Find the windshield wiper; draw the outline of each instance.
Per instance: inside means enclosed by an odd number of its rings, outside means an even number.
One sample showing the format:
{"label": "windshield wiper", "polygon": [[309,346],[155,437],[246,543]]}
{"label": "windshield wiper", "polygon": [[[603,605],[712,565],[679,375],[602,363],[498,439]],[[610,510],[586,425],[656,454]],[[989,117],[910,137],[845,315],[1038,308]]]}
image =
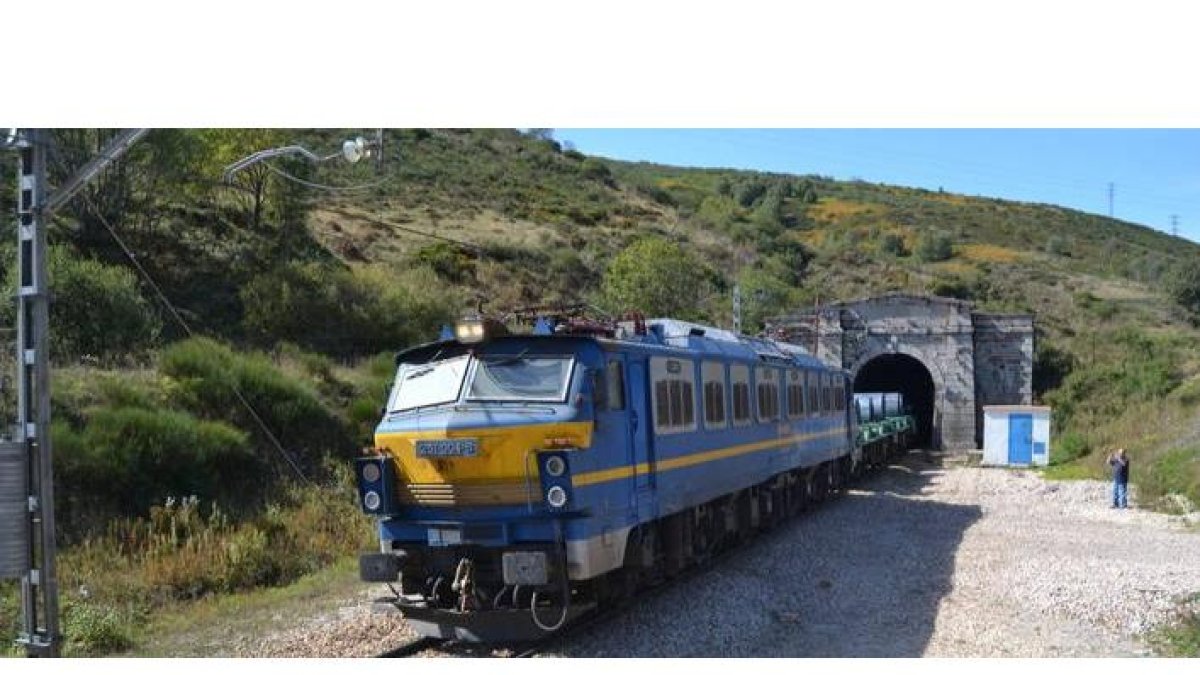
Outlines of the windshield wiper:
{"label": "windshield wiper", "polygon": [[508,365],[516,362],[522,360],[529,351],[529,349],[527,348],[515,356],[507,357],[502,356],[498,359],[494,360],[485,356],[483,360],[490,364],[501,365]]}
{"label": "windshield wiper", "polygon": [[434,371],[437,367],[432,366],[418,371],[416,370],[411,373],[406,375],[404,379],[405,382],[412,380],[425,376]]}

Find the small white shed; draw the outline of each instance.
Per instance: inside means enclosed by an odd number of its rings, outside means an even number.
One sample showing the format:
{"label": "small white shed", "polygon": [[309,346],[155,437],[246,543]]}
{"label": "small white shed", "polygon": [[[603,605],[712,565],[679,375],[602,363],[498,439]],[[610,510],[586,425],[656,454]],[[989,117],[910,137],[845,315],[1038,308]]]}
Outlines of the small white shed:
{"label": "small white shed", "polygon": [[983,465],[1048,465],[1050,449],[1050,408],[1042,406],[997,405],[983,407],[984,419],[984,434]]}

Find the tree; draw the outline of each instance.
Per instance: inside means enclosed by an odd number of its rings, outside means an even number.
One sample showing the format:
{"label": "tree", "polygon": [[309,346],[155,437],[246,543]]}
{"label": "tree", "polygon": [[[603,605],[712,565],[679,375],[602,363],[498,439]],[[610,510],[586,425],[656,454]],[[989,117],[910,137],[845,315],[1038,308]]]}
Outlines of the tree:
{"label": "tree", "polygon": [[[226,166],[258,151],[287,145],[287,137],[284,131],[271,129],[208,129],[195,132],[202,143],[204,155],[196,168],[206,176],[219,181]],[[268,214],[268,208],[282,196],[276,186],[278,179],[267,162],[260,162],[235,173],[228,188],[238,195],[248,219],[247,225],[253,230],[259,230]],[[276,204],[281,212],[285,206],[280,203]]]}
{"label": "tree", "polygon": [[702,304],[713,288],[702,263],[676,244],[657,237],[649,237],[633,243],[614,258],[604,276],[601,285],[602,302],[615,312],[638,310],[649,316],[661,316],[684,319],[694,319],[703,317]]}
{"label": "tree", "polygon": [[[140,356],[157,343],[161,330],[161,323],[154,309],[141,293],[134,273],[127,269],[73,256],[66,247],[55,245],[48,251],[48,273],[54,290],[50,305],[51,339],[51,356],[58,361],[70,361],[85,356],[107,362],[131,356]],[[0,320],[9,325],[15,324],[15,308],[10,302],[0,307]],[[11,298],[18,282],[15,267],[7,270],[5,282]]]}
{"label": "tree", "polygon": [[783,199],[782,189],[777,186],[773,186],[765,194],[753,213],[753,219],[760,229],[769,236],[778,235],[781,230],[782,208]]}
{"label": "tree", "polygon": [[769,264],[761,267],[748,268],[739,275],[738,279],[743,299],[743,331],[750,335],[763,329],[767,318],[780,315],[794,310],[801,304],[798,290],[788,285],[774,266]]}

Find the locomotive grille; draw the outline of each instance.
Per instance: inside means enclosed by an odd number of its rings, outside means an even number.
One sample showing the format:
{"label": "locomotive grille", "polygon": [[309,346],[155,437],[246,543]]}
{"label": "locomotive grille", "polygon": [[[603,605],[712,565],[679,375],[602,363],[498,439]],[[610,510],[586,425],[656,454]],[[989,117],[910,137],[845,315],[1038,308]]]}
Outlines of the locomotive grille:
{"label": "locomotive grille", "polygon": [[451,483],[425,484],[410,483],[403,486],[400,496],[400,502],[425,506],[469,506],[526,504],[532,495],[524,481],[521,482],[469,484],[455,484]]}

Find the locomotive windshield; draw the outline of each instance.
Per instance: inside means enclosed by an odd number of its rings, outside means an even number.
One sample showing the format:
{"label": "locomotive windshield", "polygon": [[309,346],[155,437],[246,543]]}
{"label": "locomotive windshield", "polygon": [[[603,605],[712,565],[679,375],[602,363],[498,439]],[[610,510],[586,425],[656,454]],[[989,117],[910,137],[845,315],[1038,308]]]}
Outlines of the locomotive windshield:
{"label": "locomotive windshield", "polygon": [[507,400],[560,402],[565,399],[573,362],[572,358],[565,356],[504,356],[495,355],[479,357],[466,397],[471,400]]}
{"label": "locomotive windshield", "polygon": [[388,407],[389,412],[398,412],[457,401],[468,366],[468,355],[458,357],[427,364],[402,364],[398,371]]}

